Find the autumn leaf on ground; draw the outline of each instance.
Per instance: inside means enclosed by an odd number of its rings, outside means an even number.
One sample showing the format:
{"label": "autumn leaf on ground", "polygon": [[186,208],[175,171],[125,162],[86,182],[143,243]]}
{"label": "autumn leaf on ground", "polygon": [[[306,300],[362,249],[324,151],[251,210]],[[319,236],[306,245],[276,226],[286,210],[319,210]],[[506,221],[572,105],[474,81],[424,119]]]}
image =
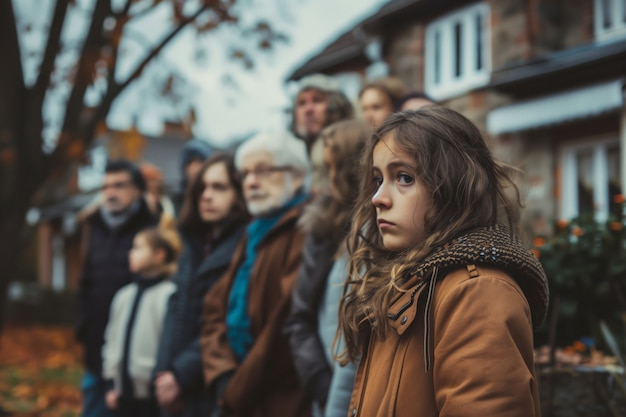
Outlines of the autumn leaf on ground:
{"label": "autumn leaf on ground", "polygon": [[80,395],[79,384],[83,372],[81,362],[82,352],[74,337],[73,329],[66,327],[16,326],[8,324],[4,329],[0,341],[0,406],[18,417],[77,417],[80,410]]}

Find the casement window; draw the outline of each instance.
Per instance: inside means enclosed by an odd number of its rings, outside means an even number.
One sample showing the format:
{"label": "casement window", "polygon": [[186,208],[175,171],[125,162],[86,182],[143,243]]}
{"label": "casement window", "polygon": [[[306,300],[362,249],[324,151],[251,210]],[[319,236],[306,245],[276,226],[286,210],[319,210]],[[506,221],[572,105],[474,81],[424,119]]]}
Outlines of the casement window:
{"label": "casement window", "polygon": [[619,37],[626,37],[626,0],[594,0],[594,23],[596,38],[602,40]]}
{"label": "casement window", "polygon": [[479,3],[455,11],[432,21],[426,28],[425,39],[425,90],[429,95],[438,100],[444,99],[464,92],[472,88],[487,84],[490,76],[490,43],[489,6],[485,3]]}
{"label": "casement window", "polygon": [[621,182],[620,169],[621,165],[619,143],[618,139],[606,139],[604,140],[565,146],[561,149],[561,180],[560,217],[564,219],[571,219],[579,216],[592,215],[596,221],[603,222],[607,220],[611,211],[616,211],[614,196],[622,193],[623,186]]}

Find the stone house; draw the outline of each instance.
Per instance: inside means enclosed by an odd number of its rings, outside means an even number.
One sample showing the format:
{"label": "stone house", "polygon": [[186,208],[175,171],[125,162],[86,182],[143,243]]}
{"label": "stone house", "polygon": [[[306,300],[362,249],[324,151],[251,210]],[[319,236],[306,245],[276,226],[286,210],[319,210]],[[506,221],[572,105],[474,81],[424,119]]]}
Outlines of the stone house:
{"label": "stone house", "polygon": [[593,215],[597,221],[606,220],[614,206],[614,196],[623,192],[626,181],[626,109],[624,97],[626,78],[626,2],[619,0],[489,0],[478,1],[391,0],[293,72],[290,81],[318,71],[341,78],[351,74],[362,79],[387,74],[399,77],[413,90],[423,91],[443,104],[466,115],[484,132],[495,157],[523,169],[526,174],[522,186],[526,201],[525,224],[528,236],[551,233],[551,223],[557,219],[569,219],[583,215]]}

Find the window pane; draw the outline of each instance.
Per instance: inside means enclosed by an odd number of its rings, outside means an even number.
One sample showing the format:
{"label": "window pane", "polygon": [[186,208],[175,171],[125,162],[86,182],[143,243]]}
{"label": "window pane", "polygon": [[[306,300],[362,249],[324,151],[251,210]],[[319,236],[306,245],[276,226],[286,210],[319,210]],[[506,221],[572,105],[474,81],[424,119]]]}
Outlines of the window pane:
{"label": "window pane", "polygon": [[475,19],[476,29],[476,70],[479,71],[483,68],[483,14],[477,14]]}
{"label": "window pane", "polygon": [[618,143],[607,147],[607,152],[608,178],[609,182],[608,184],[609,206],[610,214],[617,214],[620,209],[620,205],[616,203],[614,197],[619,194],[622,194],[622,183],[620,173],[620,151]]}
{"label": "window pane", "polygon": [[603,29],[609,29],[611,26],[611,11],[612,7],[611,6],[612,0],[601,0],[602,25]]}
{"label": "window pane", "polygon": [[462,54],[461,31],[461,23],[457,22],[454,26],[454,60],[453,58],[454,66],[454,74],[455,78],[461,77],[462,73]]}
{"label": "window pane", "polygon": [[625,24],[626,22],[626,0],[622,0],[622,20]]}
{"label": "window pane", "polygon": [[441,78],[441,35],[439,30],[437,30],[434,35],[434,76],[433,78],[436,85],[440,84]]}
{"label": "window pane", "polygon": [[591,149],[580,151],[577,156],[578,201],[579,215],[594,215],[594,210],[593,199],[594,195],[593,184],[593,154]]}

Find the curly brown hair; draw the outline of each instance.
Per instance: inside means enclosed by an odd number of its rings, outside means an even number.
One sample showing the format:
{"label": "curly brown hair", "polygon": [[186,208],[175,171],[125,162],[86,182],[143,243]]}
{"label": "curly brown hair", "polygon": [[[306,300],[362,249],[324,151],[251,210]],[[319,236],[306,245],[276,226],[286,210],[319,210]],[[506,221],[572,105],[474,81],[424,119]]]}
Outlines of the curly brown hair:
{"label": "curly brown hair", "polygon": [[[458,113],[445,107],[434,105],[415,111],[395,113],[388,118],[367,143],[362,160],[362,179],[348,239],[348,249],[351,255],[349,272],[340,306],[340,320],[337,338],[343,333],[347,349],[336,358],[342,363],[356,360],[360,356],[359,323],[366,319],[371,322],[374,335],[383,339],[389,327],[386,315],[391,298],[400,291],[412,272],[435,249],[468,231],[480,227],[504,222],[516,231],[521,201],[519,191],[508,171],[508,167],[494,160],[479,130],[467,119]],[[413,170],[432,196],[432,204],[425,214],[424,225],[426,239],[401,253],[385,249],[376,222],[376,211],[371,199],[378,187],[373,177],[373,150],[378,142],[387,138],[394,140],[396,145],[413,159]]]}

